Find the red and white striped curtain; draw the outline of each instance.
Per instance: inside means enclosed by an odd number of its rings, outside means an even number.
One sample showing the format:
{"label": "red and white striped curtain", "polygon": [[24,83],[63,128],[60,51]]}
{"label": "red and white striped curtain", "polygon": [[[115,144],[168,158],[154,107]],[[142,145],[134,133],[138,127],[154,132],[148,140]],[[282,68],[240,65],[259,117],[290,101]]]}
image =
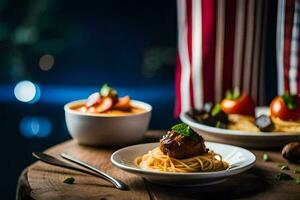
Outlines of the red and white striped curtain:
{"label": "red and white striped curtain", "polygon": [[[227,90],[236,87],[240,88],[240,90],[249,92],[254,100],[260,105],[264,103],[264,81],[265,61],[266,37],[268,20],[277,20],[275,19],[268,19],[268,4],[273,3],[277,1],[259,0],[177,0],[178,30],[178,43],[177,62],[175,84],[176,92],[175,115],[179,115],[182,111],[186,111],[191,108],[201,108],[205,102],[219,102],[222,98]],[[299,78],[298,62],[299,27],[300,23],[299,18],[299,0],[279,0],[278,4],[277,23],[277,69],[275,65],[273,70],[277,70],[278,77],[278,93],[281,94],[285,91],[296,93],[300,91]]]}
{"label": "red and white striped curtain", "polygon": [[300,0],[279,0],[278,3],[277,28],[277,36],[276,40],[277,50],[277,57],[278,79],[278,93],[281,94],[285,91],[289,91],[294,94],[300,94],[300,52],[299,48],[300,40],[299,34],[300,20]]}

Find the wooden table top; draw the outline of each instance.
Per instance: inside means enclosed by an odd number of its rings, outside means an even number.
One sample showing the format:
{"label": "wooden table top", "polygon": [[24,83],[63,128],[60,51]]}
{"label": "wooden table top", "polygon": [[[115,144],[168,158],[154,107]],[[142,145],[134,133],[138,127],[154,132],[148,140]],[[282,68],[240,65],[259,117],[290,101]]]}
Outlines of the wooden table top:
{"label": "wooden table top", "polygon": [[[186,188],[161,186],[150,183],[138,176],[123,171],[113,166],[110,160],[110,156],[115,149],[94,148],[85,146],[78,145],[75,140],[70,140],[46,150],[47,153],[56,156],[60,153],[65,152],[81,160],[93,165],[128,184],[131,190],[129,191],[122,191],[115,188],[108,182],[100,178],[67,169],[46,164],[40,162],[36,162],[24,170],[19,179],[17,190],[17,199],[45,199],[49,200],[54,199],[95,199],[99,200],[112,199],[176,199],[205,199],[203,198],[236,199],[300,199],[300,185],[295,184],[295,180],[279,181],[275,181],[275,175],[281,171],[278,165],[286,162],[281,156],[279,151],[269,151],[251,150],[258,157],[254,167],[246,172],[232,177],[222,183],[212,186]],[[150,142],[157,141],[163,133],[162,131],[147,131],[145,142]],[[290,170],[284,172],[294,177],[300,177],[300,174],[294,174],[294,170],[297,165],[290,164]],[[66,184],[62,182],[68,177],[75,177],[75,184]],[[267,152],[272,161],[266,162],[261,159],[264,152]]]}

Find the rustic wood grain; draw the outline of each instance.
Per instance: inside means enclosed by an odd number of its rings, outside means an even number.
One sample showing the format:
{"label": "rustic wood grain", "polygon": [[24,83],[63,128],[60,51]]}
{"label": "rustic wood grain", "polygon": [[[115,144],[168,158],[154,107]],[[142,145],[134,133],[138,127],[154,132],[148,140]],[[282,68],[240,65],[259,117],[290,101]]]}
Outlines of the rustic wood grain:
{"label": "rustic wood grain", "polygon": [[[257,150],[252,151],[257,157],[257,161],[254,168],[244,173],[237,175],[218,185],[203,187],[169,187],[156,185],[148,182],[137,176],[122,171],[113,166],[110,161],[110,156],[115,149],[94,148],[85,146],[78,145],[75,141],[71,140],[48,149],[46,152],[57,157],[59,153],[64,152],[89,163],[95,166],[111,175],[120,179],[127,183],[131,189],[130,191],[121,191],[116,189],[109,183],[97,177],[87,175],[74,171],[38,162],[28,167],[27,174],[28,182],[30,188],[19,189],[18,193],[22,193],[22,190],[31,191],[29,197],[37,200],[42,199],[114,199],[186,199],[216,199],[281,199],[300,199],[300,185],[297,185],[294,180],[286,181],[275,181],[275,177],[276,173],[280,172],[279,164],[286,163],[278,151],[266,151],[272,161],[265,162],[261,159],[264,152]],[[149,131],[144,142],[151,142],[156,141],[164,133],[160,131]],[[75,184],[70,185],[63,183],[64,179],[71,176],[75,178]],[[300,176],[294,173],[295,165],[290,164],[291,171],[283,171],[294,177],[300,177]]]}
{"label": "rustic wood grain", "polygon": [[[48,150],[47,153],[54,155],[64,152],[101,169],[109,174],[122,180],[130,186],[131,190],[129,191],[123,191],[115,189],[112,185],[103,179],[78,172],[38,162],[30,167],[28,171],[28,179],[32,190],[30,195],[35,199],[110,199],[141,199],[139,198],[148,199],[148,194],[144,186],[142,179],[133,175],[129,175],[119,170],[113,166],[110,161],[111,149],[99,149],[82,146],[80,146],[74,141],[70,141],[54,147]],[[75,178],[75,184],[70,185],[63,183],[64,179],[71,176]]]}

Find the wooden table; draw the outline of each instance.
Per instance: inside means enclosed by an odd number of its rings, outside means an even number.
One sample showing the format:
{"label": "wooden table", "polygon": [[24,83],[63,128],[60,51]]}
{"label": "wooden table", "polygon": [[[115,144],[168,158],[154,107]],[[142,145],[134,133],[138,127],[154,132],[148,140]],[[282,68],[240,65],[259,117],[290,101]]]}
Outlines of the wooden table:
{"label": "wooden table", "polygon": [[[123,171],[113,166],[110,160],[110,156],[115,149],[94,148],[85,146],[78,145],[75,140],[70,140],[50,148],[46,152],[55,156],[62,152],[65,152],[93,165],[113,176],[122,180],[130,186],[131,191],[121,191],[115,188],[109,183],[100,178],[74,171],[38,162],[33,164],[24,170],[19,179],[17,190],[17,199],[45,199],[49,200],[54,199],[95,199],[99,200],[112,199],[170,199],[174,200],[181,199],[259,199],[300,199],[300,185],[297,185],[294,180],[284,181],[275,181],[275,175],[281,171],[278,165],[286,162],[281,156],[279,152],[271,151],[267,152],[272,161],[266,162],[261,159],[264,151],[255,150],[251,151],[257,156],[257,161],[254,167],[246,172],[235,176],[222,183],[212,186],[184,188],[186,187],[169,187],[152,184],[137,176]],[[149,142],[156,141],[164,133],[161,131],[149,131],[144,142]],[[63,183],[64,179],[68,177],[75,177],[75,184],[67,184]],[[295,177],[294,170],[296,165],[290,165],[291,170],[284,172]],[[300,177],[299,173],[297,177]]]}

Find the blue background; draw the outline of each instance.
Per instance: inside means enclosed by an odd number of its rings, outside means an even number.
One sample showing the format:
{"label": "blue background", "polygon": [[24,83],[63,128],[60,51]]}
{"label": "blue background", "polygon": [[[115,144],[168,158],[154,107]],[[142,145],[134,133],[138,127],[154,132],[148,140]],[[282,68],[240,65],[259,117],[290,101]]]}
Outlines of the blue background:
{"label": "blue background", "polygon": [[[41,151],[53,145],[70,138],[65,126],[63,105],[74,100],[87,98],[90,93],[98,91],[103,83],[108,83],[117,89],[121,96],[129,94],[132,98],[150,103],[153,107],[153,115],[150,125],[150,129],[166,129],[176,121],[173,117],[174,95],[174,79],[176,36],[176,2],[171,0],[163,1],[156,0],[148,1],[123,1],[119,0],[107,1],[20,1],[0,1],[0,106],[1,138],[2,144],[0,148],[2,155],[0,169],[2,173],[2,183],[0,189],[2,199],[14,199],[15,192],[18,176],[25,167],[34,161],[31,155],[32,151]],[[34,103],[24,103],[17,100],[14,94],[14,85],[23,80],[30,80],[40,88],[40,98]],[[55,63],[50,71],[42,71],[39,66],[39,59],[46,54],[52,55]],[[40,128],[38,133],[32,133],[32,123]]]}

